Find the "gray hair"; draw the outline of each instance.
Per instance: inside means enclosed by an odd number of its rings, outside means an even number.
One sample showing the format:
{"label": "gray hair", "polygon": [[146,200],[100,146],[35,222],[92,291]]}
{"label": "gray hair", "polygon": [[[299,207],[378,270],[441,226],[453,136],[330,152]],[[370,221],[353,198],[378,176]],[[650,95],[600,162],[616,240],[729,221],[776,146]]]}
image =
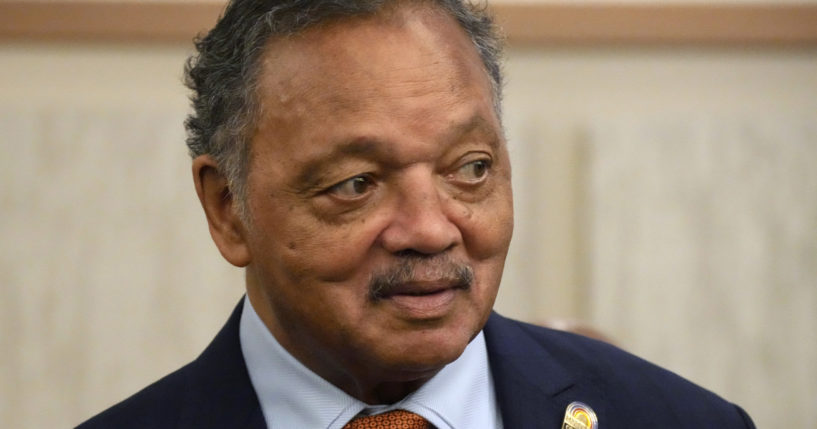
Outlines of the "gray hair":
{"label": "gray hair", "polygon": [[[261,56],[268,39],[296,34],[318,24],[347,17],[373,15],[389,4],[413,0],[231,0],[215,27],[209,33],[194,40],[197,53],[189,58],[185,67],[185,83],[192,91],[191,100],[193,111],[186,119],[187,144],[192,157],[206,154],[212,156],[226,179],[236,208],[245,223],[249,220],[246,205],[248,168],[250,153],[250,140],[258,115],[257,87]],[[486,12],[484,5],[478,6],[462,0],[422,0],[427,4],[438,7],[452,16],[469,36],[479,54],[492,86],[494,107],[498,117],[500,112],[502,85],[501,61],[502,43],[492,19]]]}

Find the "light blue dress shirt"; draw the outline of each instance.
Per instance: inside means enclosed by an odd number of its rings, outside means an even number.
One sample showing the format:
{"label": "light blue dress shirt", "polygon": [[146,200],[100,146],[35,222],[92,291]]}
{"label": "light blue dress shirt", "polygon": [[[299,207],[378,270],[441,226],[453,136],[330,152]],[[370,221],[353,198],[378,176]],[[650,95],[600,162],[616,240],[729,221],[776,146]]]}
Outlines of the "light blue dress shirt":
{"label": "light blue dress shirt", "polygon": [[252,307],[249,299],[245,297],[239,332],[242,351],[252,384],[259,400],[262,411],[269,429],[340,429],[358,414],[377,414],[396,409],[405,409],[422,416],[439,429],[503,429],[490,371],[484,337],[481,331],[459,358],[445,367],[416,391],[397,403],[389,405],[369,405],[349,395],[308,369],[285,350],[268,330]]}

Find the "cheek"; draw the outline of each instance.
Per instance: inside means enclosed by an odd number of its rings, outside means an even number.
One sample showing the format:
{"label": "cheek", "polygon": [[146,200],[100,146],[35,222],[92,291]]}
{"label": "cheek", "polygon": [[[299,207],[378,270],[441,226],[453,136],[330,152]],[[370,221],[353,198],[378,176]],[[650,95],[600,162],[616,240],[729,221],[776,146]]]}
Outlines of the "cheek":
{"label": "cheek", "polygon": [[460,211],[465,215],[459,219],[467,250],[473,259],[480,261],[495,260],[504,261],[510,242],[513,230],[513,207],[510,186],[503,186],[486,199],[474,205],[468,205]]}
{"label": "cheek", "polygon": [[327,282],[336,282],[345,281],[366,272],[375,241],[380,229],[376,218],[367,218],[341,225],[330,225],[302,213],[290,217],[288,221],[281,223],[278,228],[284,230],[274,239],[280,243],[273,243],[280,251],[272,252],[279,255],[283,267],[287,267],[293,275],[302,278],[312,278]]}

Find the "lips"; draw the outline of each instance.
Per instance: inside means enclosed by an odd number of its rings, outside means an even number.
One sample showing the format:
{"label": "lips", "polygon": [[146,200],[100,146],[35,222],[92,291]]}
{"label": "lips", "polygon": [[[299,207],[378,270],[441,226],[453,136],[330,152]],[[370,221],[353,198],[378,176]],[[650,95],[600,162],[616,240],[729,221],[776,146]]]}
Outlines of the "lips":
{"label": "lips", "polygon": [[451,289],[460,289],[464,287],[453,280],[437,280],[435,281],[414,281],[398,284],[394,286],[386,293],[384,297],[387,298],[397,295],[418,296],[433,295]]}
{"label": "lips", "polygon": [[467,288],[467,285],[463,286],[455,281],[431,281],[429,282],[413,282],[396,285],[383,297],[383,301],[392,304],[405,316],[415,319],[425,319],[438,318],[447,314],[452,306],[458,293]]}
{"label": "lips", "polygon": [[451,301],[457,293],[469,289],[474,279],[473,271],[467,264],[454,261],[446,254],[432,257],[410,256],[403,255],[397,263],[380,272],[376,272],[372,277],[369,286],[369,297],[372,302],[386,301],[393,302],[412,311],[419,311],[437,306],[443,306]]}
{"label": "lips", "polygon": [[458,290],[449,288],[432,293],[419,295],[398,294],[390,296],[384,300],[393,304],[402,312],[411,318],[420,319],[438,318],[443,316],[448,313],[448,309],[452,306]]}

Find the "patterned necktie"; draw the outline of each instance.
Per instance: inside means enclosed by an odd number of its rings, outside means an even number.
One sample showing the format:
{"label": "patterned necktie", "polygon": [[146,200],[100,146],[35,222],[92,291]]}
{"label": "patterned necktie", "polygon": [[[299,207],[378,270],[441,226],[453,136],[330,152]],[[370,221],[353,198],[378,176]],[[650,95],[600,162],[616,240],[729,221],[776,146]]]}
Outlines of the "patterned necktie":
{"label": "patterned necktie", "polygon": [[431,427],[428,421],[416,414],[405,410],[394,410],[392,411],[376,415],[359,417],[352,420],[345,425],[343,429],[430,429]]}

